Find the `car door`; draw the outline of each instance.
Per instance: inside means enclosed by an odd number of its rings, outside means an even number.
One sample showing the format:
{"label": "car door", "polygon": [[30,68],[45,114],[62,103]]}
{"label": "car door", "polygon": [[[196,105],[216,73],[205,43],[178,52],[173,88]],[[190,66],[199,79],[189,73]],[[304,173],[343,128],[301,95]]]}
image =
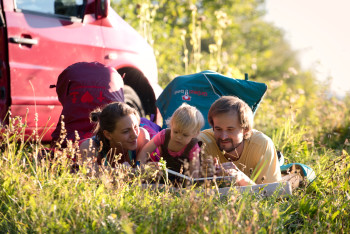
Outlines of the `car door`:
{"label": "car door", "polygon": [[[7,0],[4,8],[7,26],[8,46],[8,53],[10,72],[11,111],[13,115],[26,116],[27,108],[29,109],[27,120],[30,128],[34,128],[37,124],[41,130],[45,125],[50,125],[54,126],[61,111],[61,106],[58,101],[55,89],[50,89],[49,86],[55,84],[58,76],[66,67],[74,63],[82,61],[90,62],[94,61],[103,62],[103,41],[101,35],[101,29],[93,14],[83,15],[88,1],[76,0]],[[50,116],[54,116],[57,118],[49,120]],[[39,113],[38,118],[35,118],[35,113]]]}
{"label": "car door", "polygon": [[7,80],[8,74],[8,69],[6,61],[7,59],[7,41],[6,30],[5,26],[6,26],[5,20],[2,8],[2,4],[0,4],[0,62],[0,114],[0,125],[7,112],[8,101],[9,103],[8,84],[8,78]]}

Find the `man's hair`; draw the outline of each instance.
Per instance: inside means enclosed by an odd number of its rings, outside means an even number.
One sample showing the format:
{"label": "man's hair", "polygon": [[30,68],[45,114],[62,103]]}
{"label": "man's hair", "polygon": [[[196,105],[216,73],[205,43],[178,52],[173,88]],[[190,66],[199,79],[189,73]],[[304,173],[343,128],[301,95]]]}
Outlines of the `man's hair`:
{"label": "man's hair", "polygon": [[248,139],[251,135],[251,134],[253,127],[253,114],[251,108],[242,100],[237,97],[233,96],[222,96],[222,97],[215,101],[211,106],[208,113],[208,120],[211,126],[214,127],[213,119],[216,115],[231,112],[237,113],[240,125],[246,132],[244,136],[244,139]]}
{"label": "man's hair", "polygon": [[104,136],[103,131],[105,130],[111,133],[115,130],[117,122],[122,118],[128,115],[134,114],[137,118],[139,122],[140,120],[139,115],[135,109],[131,107],[127,104],[122,102],[114,102],[108,104],[104,106],[102,110],[99,107],[90,113],[90,120],[96,123],[96,126],[94,132],[98,141],[102,141],[104,150],[108,151],[110,147],[109,140]]}
{"label": "man's hair", "polygon": [[187,103],[183,103],[180,107],[177,108],[171,117],[167,122],[169,127],[176,125],[179,129],[188,129],[196,133],[200,131],[200,130],[204,125],[204,118],[200,111],[195,107],[193,106],[188,105]]}

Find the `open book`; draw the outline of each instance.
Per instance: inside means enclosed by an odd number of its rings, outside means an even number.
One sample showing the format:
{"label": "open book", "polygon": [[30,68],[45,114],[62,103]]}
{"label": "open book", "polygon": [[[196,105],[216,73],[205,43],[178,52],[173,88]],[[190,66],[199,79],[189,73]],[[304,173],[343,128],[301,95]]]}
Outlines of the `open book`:
{"label": "open book", "polygon": [[181,179],[189,181],[193,183],[197,182],[212,181],[214,180],[219,182],[220,181],[234,181],[235,183],[236,179],[236,176],[216,176],[210,177],[194,178],[190,177],[172,170],[167,168],[167,173],[175,176]]}
{"label": "open book", "polygon": [[[243,186],[234,186],[234,190],[236,190],[242,193],[247,192],[259,194],[263,196],[272,196],[276,191],[279,196],[286,195],[292,195],[292,189],[291,184],[287,181],[280,181],[278,182],[270,183],[266,184],[262,184]],[[193,183],[208,181],[214,181],[218,182],[219,186],[219,191],[220,196],[226,196],[230,194],[233,190],[230,185],[236,178],[235,176],[218,176],[202,178],[193,178],[174,171],[170,169],[167,169],[168,174],[171,174],[179,178],[189,181]],[[216,189],[212,189],[213,191],[217,191]]]}

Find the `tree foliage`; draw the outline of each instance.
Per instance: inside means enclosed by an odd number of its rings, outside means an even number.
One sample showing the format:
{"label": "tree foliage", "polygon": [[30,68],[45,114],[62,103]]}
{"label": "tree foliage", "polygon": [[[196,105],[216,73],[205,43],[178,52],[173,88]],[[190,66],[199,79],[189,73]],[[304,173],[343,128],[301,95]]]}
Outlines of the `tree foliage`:
{"label": "tree foliage", "polygon": [[[342,125],[343,115],[334,114],[331,121],[327,122],[321,121],[328,115],[328,111],[322,106],[332,108],[338,111],[343,108],[341,103],[329,98],[327,84],[320,84],[316,79],[312,71],[301,70],[296,51],[292,50],[281,29],[264,20],[265,10],[264,0],[172,0],[114,0],[111,5],[120,15],[143,35],[153,47],[157,58],[159,77],[159,84],[164,87],[176,76],[206,70],[213,70],[231,77],[242,79],[246,72],[251,80],[267,83],[268,91],[255,119],[256,124],[264,131],[274,120],[276,129],[283,126],[285,122],[280,117],[290,118],[301,125],[309,126],[314,132],[320,132],[320,128],[338,128]],[[349,111],[345,110],[345,115],[349,115]]]}
{"label": "tree foliage", "polygon": [[299,65],[297,61],[295,52],[290,49],[283,36],[283,31],[269,23],[265,22],[263,18],[265,12],[263,0],[224,0],[215,1],[205,0],[192,1],[178,0],[171,1],[163,0],[154,1],[146,0],[121,0],[112,2],[113,6],[121,16],[146,37],[155,50],[159,69],[160,84],[164,86],[174,77],[181,74],[197,72],[199,70],[214,70],[235,78],[243,78],[243,73],[248,73],[251,79],[262,80],[282,80],[281,74],[288,73],[288,68],[299,69]]}

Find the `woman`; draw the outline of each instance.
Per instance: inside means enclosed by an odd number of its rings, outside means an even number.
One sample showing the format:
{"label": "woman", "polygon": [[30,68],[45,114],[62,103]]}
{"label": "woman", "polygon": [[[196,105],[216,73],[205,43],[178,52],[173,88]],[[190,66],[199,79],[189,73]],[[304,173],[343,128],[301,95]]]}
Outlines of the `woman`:
{"label": "woman", "polygon": [[113,102],[105,106],[102,111],[98,109],[94,111],[90,114],[90,118],[93,122],[97,122],[93,137],[85,140],[81,143],[80,148],[81,154],[89,158],[90,157],[97,157],[97,164],[101,165],[103,159],[106,159],[104,165],[110,165],[115,168],[116,163],[134,166],[137,153],[141,150],[144,145],[149,141],[149,133],[144,129],[139,127],[140,122],[140,118],[135,109],[122,102]]}

